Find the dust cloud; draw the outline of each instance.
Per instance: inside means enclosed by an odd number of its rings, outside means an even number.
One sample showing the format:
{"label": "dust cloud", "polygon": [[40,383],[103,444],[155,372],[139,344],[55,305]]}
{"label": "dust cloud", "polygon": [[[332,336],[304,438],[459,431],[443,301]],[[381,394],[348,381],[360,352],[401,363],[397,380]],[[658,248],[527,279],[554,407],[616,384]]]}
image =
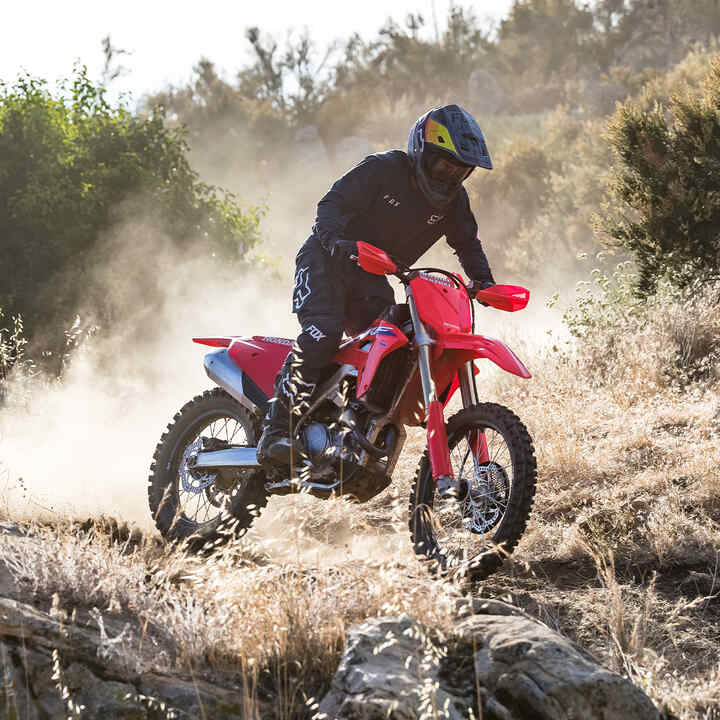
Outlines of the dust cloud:
{"label": "dust cloud", "polygon": [[[292,337],[296,334],[295,320],[290,311],[289,286],[280,288],[270,272],[233,269],[198,251],[181,253],[161,237],[155,237],[151,246],[141,222],[127,221],[108,239],[112,259],[96,274],[96,287],[106,291],[119,315],[112,332],[89,337],[73,352],[61,382],[17,377],[11,383],[8,405],[0,415],[0,507],[13,517],[80,517],[104,513],[151,528],[152,524],[147,505],[146,482],[154,448],[166,426],[177,410],[194,396],[212,386],[202,367],[204,348],[191,342],[192,336],[269,334]],[[144,293],[162,300],[149,311],[133,295]]]}
{"label": "dust cloud", "polygon": [[[79,309],[81,318],[91,316],[93,297],[103,296],[118,313],[112,331],[91,335],[73,352],[61,382],[20,378],[11,386],[12,409],[4,408],[0,418],[0,510],[14,517],[81,518],[102,513],[152,529],[145,486],[155,446],[172,416],[190,399],[212,385],[202,369],[203,348],[190,342],[196,335],[269,335],[295,337],[298,326],[289,309],[295,253],[310,231],[318,199],[327,191],[334,179],[369,152],[404,145],[404,133],[398,132],[394,143],[356,149],[357,157],[329,155],[318,138],[287,151],[286,168],[258,182],[254,167],[230,176],[202,166],[202,158],[193,158],[204,180],[218,182],[235,191],[244,202],[263,202],[269,210],[261,225],[264,239],[256,271],[236,268],[219,262],[200,247],[181,252],[155,228],[129,217],[108,237],[93,266],[97,268],[88,289],[87,307]],[[525,313],[509,314],[477,307],[477,332],[505,340],[532,369],[529,357],[561,326],[559,312],[545,309],[541,293]],[[348,550],[353,557],[384,554],[381,541],[371,532],[338,532],[330,542],[342,556]],[[460,271],[458,262],[447,246],[441,241],[420,262]],[[258,524],[269,543],[281,530],[268,516]],[[329,543],[319,539],[305,550],[327,555]],[[493,367],[482,367],[483,378],[490,381],[501,372]],[[497,277],[499,282],[521,283],[521,279]],[[403,301],[401,290],[395,283],[396,299]],[[492,265],[494,248],[485,247]]]}

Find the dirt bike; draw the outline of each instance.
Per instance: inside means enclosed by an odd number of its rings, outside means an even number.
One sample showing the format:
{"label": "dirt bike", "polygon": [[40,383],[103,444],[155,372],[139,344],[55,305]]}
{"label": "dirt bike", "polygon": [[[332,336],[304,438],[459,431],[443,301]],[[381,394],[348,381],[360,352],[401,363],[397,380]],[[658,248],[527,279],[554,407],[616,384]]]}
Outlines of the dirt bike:
{"label": "dirt bike", "polygon": [[[194,398],[177,413],[156,447],[148,487],[149,505],[159,531],[167,538],[212,544],[247,530],[270,496],[303,491],[322,498],[343,494],[364,503],[388,487],[406,437],[405,425],[427,427],[427,448],[419,463],[409,496],[409,531],[416,554],[440,574],[461,571],[474,580],[492,573],[515,547],[526,526],[536,487],[536,463],[533,445],[525,426],[512,411],[496,403],[479,402],[474,359],[483,357],[522,379],[531,375],[514,353],[501,341],[473,334],[475,317],[471,294],[460,276],[437,268],[409,269],[392,260],[384,251],[366,243],[358,243],[357,263],[368,273],[395,275],[404,286],[407,302],[390,306],[368,330],[343,342],[291,430],[299,450],[288,468],[258,464],[255,447],[274,386],[275,377],[294,343],[290,339],[271,337],[198,337],[193,342],[218,348],[204,357],[205,370],[218,387]],[[482,303],[508,312],[525,308],[530,292],[518,286],[496,285],[476,293]],[[445,423],[443,410],[459,388],[463,407]]]}

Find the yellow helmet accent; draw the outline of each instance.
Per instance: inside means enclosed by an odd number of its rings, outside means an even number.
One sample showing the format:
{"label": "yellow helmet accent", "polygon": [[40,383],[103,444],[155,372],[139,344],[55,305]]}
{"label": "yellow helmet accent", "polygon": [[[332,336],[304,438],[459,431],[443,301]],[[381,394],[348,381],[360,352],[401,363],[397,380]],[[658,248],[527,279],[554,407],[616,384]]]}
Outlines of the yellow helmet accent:
{"label": "yellow helmet accent", "polygon": [[449,131],[445,126],[429,117],[425,129],[425,141],[450,151],[458,157],[458,153],[451,138]]}

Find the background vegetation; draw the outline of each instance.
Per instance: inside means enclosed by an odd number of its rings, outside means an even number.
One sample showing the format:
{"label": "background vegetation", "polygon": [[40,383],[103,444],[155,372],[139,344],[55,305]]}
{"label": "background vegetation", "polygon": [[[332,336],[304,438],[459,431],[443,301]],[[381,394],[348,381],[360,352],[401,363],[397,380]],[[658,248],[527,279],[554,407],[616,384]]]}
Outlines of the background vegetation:
{"label": "background vegetation", "polygon": [[[153,253],[153,231],[181,249],[199,242],[224,259],[238,260],[258,241],[258,210],[240,211],[231,196],[203,183],[189,165],[184,134],[178,129],[167,128],[160,110],[138,115],[121,106],[109,106],[103,88],[91,82],[82,69],[77,71],[73,81],[53,95],[42,81],[26,77],[0,90],[0,267],[3,280],[0,289],[0,306],[8,319],[21,316],[29,339],[43,333],[46,348],[57,351],[64,343],[63,329],[70,326],[74,315],[88,298],[93,298],[92,320],[111,325],[120,309],[109,305],[96,285],[95,269],[107,260],[107,244],[113,228],[131,218],[144,220],[148,255]],[[152,303],[154,298],[142,297],[135,301]]]}
{"label": "background vegetation", "polygon": [[[720,8],[715,0],[517,0],[495,32],[483,26],[468,8],[456,5],[435,34],[420,15],[387,24],[370,41],[355,37],[324,51],[300,35],[283,45],[254,28],[246,33],[255,58],[228,80],[205,58],[184,86],[163,89],[134,109],[108,104],[103,88],[80,73],[58,91],[27,77],[2,87],[0,118],[0,390],[13,367],[30,376],[42,348],[62,357],[76,312],[87,313],[105,334],[124,326],[128,307],[162,305],[163,293],[146,279],[149,272],[168,283],[176,269],[166,249],[260,272],[253,247],[288,267],[314,215],[314,204],[333,179],[367,151],[403,146],[410,124],[429,106],[458,100],[476,114],[486,132],[497,169],[470,178],[472,201],[497,278],[552,291],[582,281],[585,289],[565,317],[578,343],[552,345],[531,357],[533,384],[486,384],[487,398],[513,406],[528,424],[539,451],[539,491],[531,527],[509,565],[479,592],[509,598],[634,679],[660,704],[684,720],[714,717],[720,702],[717,662],[720,517],[717,472],[720,465],[720,294],[718,283],[720,101]],[[430,585],[413,560],[397,554],[405,538],[407,491],[424,439],[413,435],[400,461],[397,484],[362,511],[338,501],[273,516],[282,529],[268,540],[254,536],[210,562],[158,547],[151,539],[119,548],[99,524],[90,536],[61,522],[43,531],[44,545],[3,548],[16,579],[47,605],[55,592],[69,609],[93,605],[132,623],[140,638],[148,616],[161,618],[170,654],[131,652],[139,670],[175,670],[247,682],[247,716],[308,717],[305,697],[324,691],[336,666],[347,624],[378,613],[409,611],[432,626],[449,627],[453,591]],[[138,247],[130,262],[117,266],[112,257],[130,240]],[[340,548],[350,543],[367,551],[349,562]],[[261,226],[258,202],[268,206]],[[289,295],[289,273],[280,284]]]}
{"label": "background vegetation", "polygon": [[[403,145],[410,124],[428,106],[459,100],[479,117],[489,139],[497,170],[473,175],[469,186],[485,243],[498,277],[508,275],[550,289],[590,270],[577,254],[595,254],[606,245],[637,262],[636,291],[652,295],[658,277],[669,274],[680,287],[717,267],[717,190],[719,69],[712,62],[715,38],[720,28],[720,9],[715,1],[671,2],[664,0],[601,0],[591,4],[565,0],[517,0],[495,31],[482,25],[470,8],[452,5],[442,29],[431,32],[421,14],[385,24],[374,39],[351,38],[320,51],[305,34],[290,38],[283,46],[254,27],[245,32],[255,58],[230,80],[222,79],[210,59],[200,59],[189,83],[147,96],[136,110],[108,104],[103,85],[113,81],[113,61],[121,53],[105,38],[106,69],[101,84],[92,83],[81,69],[67,85],[52,92],[40,79],[24,78],[3,87],[0,103],[0,209],[2,287],[0,301],[7,322],[22,315],[27,336],[57,354],[65,340],[58,328],[69,327],[81,307],[86,320],[110,327],[118,315],[94,271],[107,261],[112,230],[129,218],[146,220],[143,241],[150,255],[156,237],[180,249],[192,247],[238,261],[259,240],[259,204],[269,202],[266,252],[291,255],[311,223],[315,203],[335,176],[371,150]],[[241,211],[234,196],[215,187],[220,184],[251,204]]]}

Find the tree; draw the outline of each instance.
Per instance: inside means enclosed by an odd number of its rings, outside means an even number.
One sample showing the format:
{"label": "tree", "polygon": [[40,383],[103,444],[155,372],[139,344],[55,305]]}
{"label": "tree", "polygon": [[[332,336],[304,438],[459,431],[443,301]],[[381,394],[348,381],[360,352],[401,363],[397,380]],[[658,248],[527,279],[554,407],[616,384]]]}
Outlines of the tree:
{"label": "tree", "polygon": [[[127,213],[147,216],[178,248],[200,242],[226,259],[239,260],[258,239],[258,213],[253,209],[243,214],[231,197],[200,181],[188,163],[186,142],[181,132],[166,128],[160,111],[141,116],[107,103],[103,88],[90,82],[84,70],[78,70],[71,84],[54,96],[42,81],[23,76],[12,86],[0,86],[0,272],[0,306],[8,317],[23,315],[27,336],[55,326],[55,343],[62,342],[62,327],[67,327],[86,286],[90,260],[105,234],[118,221],[117,209],[124,206]],[[98,307],[99,319],[108,318],[109,308]]]}
{"label": "tree", "polygon": [[619,108],[609,124],[609,137],[617,158],[617,164],[611,180],[609,206],[599,225],[612,241],[633,254],[639,270],[637,290],[642,296],[654,292],[659,277],[668,276],[677,286],[686,286],[699,276],[720,274],[720,56],[716,56],[699,91],[689,88],[648,109],[639,101],[629,101]]}

